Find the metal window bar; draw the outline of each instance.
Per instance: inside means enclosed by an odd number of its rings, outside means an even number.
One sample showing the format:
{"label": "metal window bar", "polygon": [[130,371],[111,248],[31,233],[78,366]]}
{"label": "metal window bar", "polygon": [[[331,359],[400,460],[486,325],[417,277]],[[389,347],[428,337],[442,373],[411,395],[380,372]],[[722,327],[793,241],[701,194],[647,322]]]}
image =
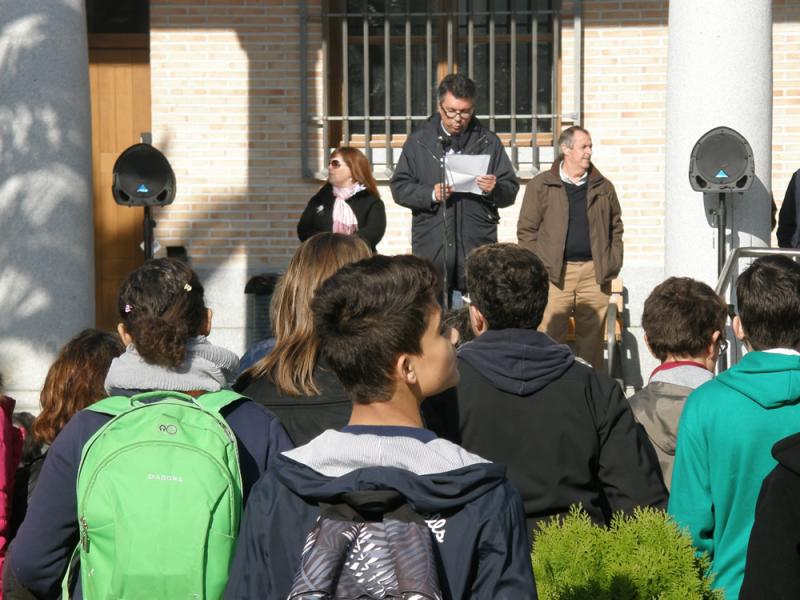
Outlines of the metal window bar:
{"label": "metal window bar", "polygon": [[384,116],[385,158],[386,172],[389,176],[393,170],[393,161],[391,149],[391,139],[392,135],[391,126],[391,65],[390,24],[389,18],[384,20]]}
{"label": "metal window bar", "polygon": [[[394,166],[392,143],[392,123],[399,120],[405,122],[405,132],[410,134],[415,122],[424,121],[435,109],[433,82],[435,68],[433,18],[443,18],[446,36],[439,38],[438,56],[446,55],[448,70],[453,72],[456,38],[453,21],[464,15],[464,10],[446,10],[450,3],[429,3],[425,12],[413,12],[408,1],[404,13],[390,13],[387,3],[383,12],[369,12],[369,0],[363,0],[361,11],[349,11],[345,2],[337,3],[344,10],[330,11],[330,1],[323,0],[321,17],[322,25],[322,81],[327,84],[330,73],[328,58],[330,47],[328,19],[341,18],[341,66],[342,70],[341,95],[341,115],[330,115],[331,102],[323,88],[322,114],[307,119],[307,125],[320,125],[325,147],[330,146],[331,123],[341,122],[342,144],[352,143],[351,121],[363,123],[365,152],[371,163],[373,156],[371,121],[383,121],[385,130],[386,175],[390,174]],[[459,69],[475,77],[475,16],[488,16],[489,71],[488,75],[489,99],[488,114],[477,114],[477,118],[488,119],[490,128],[495,129],[497,120],[509,120],[510,146],[513,166],[519,171],[519,119],[531,119],[532,166],[538,169],[540,165],[537,141],[539,119],[550,119],[552,127],[554,150],[557,154],[557,130],[561,117],[558,105],[558,63],[560,55],[560,1],[554,0],[551,9],[541,9],[540,0],[532,0],[528,9],[509,4],[509,9],[495,9],[490,2],[478,9],[474,0],[466,2],[467,30],[467,65],[458,65]],[[413,115],[412,65],[413,17],[425,17],[425,59],[427,115]],[[391,19],[404,19],[404,31],[401,35],[405,56],[405,115],[393,115],[391,100]],[[361,17],[361,40],[363,52],[363,115],[350,113],[350,83],[348,78],[350,33],[348,18]],[[496,109],[496,71],[497,47],[496,16],[509,16],[511,30],[501,43],[508,43],[510,52],[510,94],[508,114],[497,114]],[[550,17],[553,23],[552,40],[551,106],[555,109],[545,114],[539,112],[538,93],[539,22],[541,17]],[[530,23],[531,63],[531,110],[527,113],[518,112],[517,58],[519,18]],[[384,51],[383,72],[385,94],[383,115],[373,115],[370,100],[370,45],[382,43]],[[369,21],[376,18],[383,18],[383,32],[372,39],[370,35]],[[581,30],[581,0],[577,0],[576,27]],[[576,103],[578,120],[582,115],[579,97]],[[581,81],[575,81],[576,94],[581,94]],[[300,23],[304,28],[312,17],[307,17]],[[575,48],[581,54],[580,39]],[[304,163],[304,174],[311,172]],[[304,161],[310,160],[306,151]]]}
{"label": "metal window bar", "polygon": [[453,37],[454,39],[453,30],[453,19],[452,14],[448,14],[446,20],[447,42],[447,72],[452,74],[453,70]]}
{"label": "metal window bar", "polygon": [[560,54],[560,18],[558,9],[559,7],[559,0],[552,0],[554,12],[553,15],[553,51],[552,64],[553,66],[551,76],[552,80],[551,87],[551,103],[553,115],[551,129],[553,133],[552,140],[554,161],[558,158],[559,149],[557,140],[559,135],[558,98],[558,87],[559,78],[558,69]]}
{"label": "metal window bar", "polygon": [[408,15],[410,5],[406,4],[407,12],[405,22],[405,45],[404,49],[405,53],[405,99],[406,125],[405,129],[406,135],[410,134],[412,129],[411,125],[412,103],[411,76],[411,62],[412,58],[411,51],[411,19]]}
{"label": "metal window bar", "polygon": [[343,125],[342,132],[342,139],[343,145],[348,145],[350,141],[350,136],[349,121],[348,117],[349,113],[349,79],[346,75],[348,72],[348,42],[349,38],[348,31],[348,22],[347,18],[342,18],[342,88],[342,121]]}
{"label": "metal window bar", "polygon": [[[531,114],[532,112],[531,125],[532,165],[536,170],[540,170],[540,162],[539,149],[537,141],[538,131],[538,120],[536,116],[538,112],[538,27],[539,23],[538,12],[535,10],[531,17]],[[539,0],[531,0],[534,7],[538,9]]]}
{"label": "metal window bar", "polygon": [[495,13],[490,11],[489,20],[489,106],[489,127],[492,131],[496,131],[495,120],[495,33]]}
{"label": "metal window bar", "polygon": [[582,126],[583,110],[583,103],[582,80],[583,76],[582,59],[582,39],[583,35],[582,22],[582,0],[574,0],[574,13],[575,63],[574,67],[575,73],[574,79],[575,113],[575,123]]}
{"label": "metal window bar", "polygon": [[[327,58],[329,51],[330,44],[329,35],[329,28],[322,26],[322,54],[321,69],[323,86],[325,86],[329,80],[329,70]],[[320,157],[322,161],[326,160],[329,153],[325,151],[329,145],[330,125],[330,121],[326,118],[322,120],[322,143],[323,151]],[[329,105],[329,97],[324,88],[321,95],[323,116],[330,114]],[[327,11],[329,4],[328,0],[323,0],[322,9]],[[306,175],[310,169],[304,169]],[[307,139],[306,135],[303,139]]]}
{"label": "metal window bar", "polygon": [[[510,79],[510,106],[511,118],[510,122],[511,144],[511,158],[513,167],[517,172],[519,169],[519,155],[516,140],[517,119],[516,114],[516,67],[517,39],[516,40],[517,27],[516,14],[512,11],[510,18],[510,71],[513,75]],[[532,113],[536,111],[532,109]]]}
{"label": "metal window bar", "polygon": [[468,15],[467,30],[467,40],[468,46],[467,50],[468,58],[468,77],[472,79],[474,76],[474,0],[469,0],[468,4],[470,11]]}
{"label": "metal window bar", "polygon": [[[432,53],[432,13],[428,12],[426,20],[426,95],[428,106],[428,114],[432,113],[434,109],[432,86],[432,76],[433,78],[432,65],[433,58]],[[430,12],[430,3],[428,6]]]}
{"label": "metal window bar", "polygon": [[363,100],[365,120],[364,121],[364,134],[365,154],[371,166],[373,163],[372,148],[370,144],[371,132],[369,115],[370,117],[370,67],[368,5],[368,0],[364,0],[364,11],[362,16],[363,56]]}

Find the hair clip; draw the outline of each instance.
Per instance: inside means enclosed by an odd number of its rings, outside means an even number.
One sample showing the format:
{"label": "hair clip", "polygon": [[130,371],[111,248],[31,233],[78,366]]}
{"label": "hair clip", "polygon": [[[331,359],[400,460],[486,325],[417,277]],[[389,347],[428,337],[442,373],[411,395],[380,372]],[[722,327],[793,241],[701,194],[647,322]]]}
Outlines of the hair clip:
{"label": "hair clip", "polygon": [[192,287],[189,283],[186,283],[183,287],[183,289],[187,292],[191,292],[193,288]]}
{"label": "hair clip", "polygon": [[124,308],[124,312],[127,314],[132,312],[134,308],[133,306],[129,304],[125,304]]}

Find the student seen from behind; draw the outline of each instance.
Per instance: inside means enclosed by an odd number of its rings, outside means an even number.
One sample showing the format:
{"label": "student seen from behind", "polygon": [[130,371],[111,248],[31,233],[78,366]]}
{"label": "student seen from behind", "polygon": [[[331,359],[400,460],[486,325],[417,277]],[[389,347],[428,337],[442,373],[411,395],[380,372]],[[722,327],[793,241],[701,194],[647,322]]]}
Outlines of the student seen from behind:
{"label": "student seen from behind", "polygon": [[351,403],[342,386],[320,353],[319,342],[315,335],[311,310],[312,297],[321,284],[344,265],[372,256],[371,250],[362,238],[338,233],[318,233],[302,243],[295,253],[284,275],[280,278],[273,295],[269,316],[275,333],[275,347],[237,379],[234,389],[268,408],[279,418],[295,445],[305,444],[328,428],[340,428],[347,423],[351,410]]}
{"label": "student seen from behind", "polygon": [[712,379],[718,357],[727,345],[723,334],[727,318],[727,305],[707,284],[685,277],[671,277],[655,287],[643,305],[642,324],[648,349],[662,362],[651,374],[648,384],[629,399],[635,418],[645,429],[657,453],[665,483],[669,490],[673,469],[679,420],[687,397],[695,388]]}
{"label": "student seen from behind", "polygon": [[[104,464],[120,466],[112,476],[98,478],[98,494],[81,494],[84,503],[97,501],[113,521],[109,524],[92,520],[91,515],[78,517],[78,489],[85,480],[79,468],[87,443],[98,431],[111,432],[120,428],[104,427],[114,417],[95,410],[108,401],[93,404],[72,417],[50,447],[25,518],[12,545],[3,584],[5,590],[20,598],[53,598],[61,595],[61,583],[80,540],[81,552],[106,561],[107,568],[97,572],[83,570],[71,597],[82,598],[82,585],[110,581],[110,590],[96,591],[97,597],[145,597],[176,597],[168,590],[193,586],[199,596],[209,590],[197,579],[224,585],[227,569],[204,561],[214,547],[223,553],[234,544],[226,530],[201,542],[195,538],[199,530],[205,535],[210,522],[196,523],[176,535],[168,534],[171,522],[181,522],[182,514],[216,513],[216,506],[204,504],[218,493],[225,508],[238,515],[250,489],[275,454],[292,446],[276,417],[257,404],[241,397],[221,403],[214,417],[216,429],[191,427],[171,417],[164,396],[181,391],[185,395],[173,401],[190,409],[231,384],[239,363],[235,353],[211,343],[206,336],[211,332],[211,311],[206,307],[203,287],[196,273],[185,263],[167,257],[146,262],[123,281],[118,296],[119,332],[127,351],[112,361],[105,380],[105,391],[141,414],[165,415],[159,427],[149,427],[144,431],[128,428],[127,435],[135,441],[136,435],[161,436],[158,443],[139,444],[136,452],[111,453]],[[234,442],[241,480],[235,482],[219,471],[199,473],[186,471],[179,460],[167,465],[158,456],[171,456],[178,443],[204,431],[209,442]],[[207,495],[188,506],[184,495],[189,490]],[[156,493],[163,503],[158,505],[136,501],[137,497],[153,498]],[[100,547],[116,549],[117,556],[98,556]],[[160,392],[150,397],[130,398],[149,391]],[[139,409],[151,401],[160,403],[156,408]],[[191,454],[198,465],[202,451]],[[186,552],[164,552],[177,546]],[[125,473],[138,473],[133,480]],[[175,567],[190,562],[192,567]]]}
{"label": "student seen from behind", "polygon": [[517,244],[489,244],[473,250],[467,258],[466,276],[470,294],[470,315],[476,338],[460,347],[458,357],[460,381],[456,388],[426,402],[422,407],[431,428],[467,449],[508,467],[508,477],[522,494],[527,520],[527,534],[531,534],[538,522],[568,513],[570,506],[580,503],[595,522],[609,524],[615,511],[630,511],[637,506],[665,506],[667,497],[654,451],[641,428],[634,421],[631,410],[618,384],[605,374],[576,359],[569,349],[538,330],[548,298],[548,274],[540,258]]}
{"label": "student seen from behind", "polygon": [[[314,547],[314,539],[307,536],[321,512],[321,504],[345,501],[363,491],[396,491],[403,495],[410,506],[427,521],[438,566],[437,575],[444,598],[536,598],[520,498],[505,477],[505,467],[487,462],[423,428],[419,408],[423,399],[458,383],[454,347],[455,333],[441,323],[441,309],[437,303],[442,285],[439,274],[429,261],[411,256],[377,256],[344,267],[319,288],[311,305],[322,355],[341,382],[354,404],[348,425],[338,431],[328,431],[295,450],[282,454],[253,490],[244,521],[225,597],[229,599],[287,598],[300,567],[305,544]],[[366,548],[364,559],[352,568],[369,568],[373,558]],[[363,579],[368,582],[383,575],[369,572]]]}
{"label": "student seen from behind", "polygon": [[770,451],[775,442],[800,430],[800,265],[785,256],[773,255],[757,259],[739,277],[736,284],[737,315],[733,318],[733,331],[749,350],[738,363],[690,393],[681,416],[669,505],[669,511],[681,527],[688,528],[696,547],[710,554],[717,589],[722,589],[728,599],[738,598],[744,572],[746,551],[762,480],[777,464]]}
{"label": "student seen from behind", "polygon": [[[87,406],[106,397],[104,382],[113,359],[121,355],[126,350],[118,335],[95,329],[87,329],[82,331],[65,344],[48,370],[40,395],[40,410],[30,429],[30,439],[42,447],[49,447],[73,415]],[[27,505],[38,480],[47,452],[34,454],[27,463],[23,456],[23,463],[17,473],[12,518],[15,532],[23,520],[27,511]]]}

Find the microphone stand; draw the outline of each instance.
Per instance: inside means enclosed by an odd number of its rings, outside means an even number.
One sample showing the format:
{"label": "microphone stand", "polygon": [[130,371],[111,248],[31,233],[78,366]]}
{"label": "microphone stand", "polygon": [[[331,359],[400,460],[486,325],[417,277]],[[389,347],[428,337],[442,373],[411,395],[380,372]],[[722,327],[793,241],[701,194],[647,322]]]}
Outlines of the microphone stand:
{"label": "microphone stand", "polygon": [[451,141],[447,136],[439,135],[438,142],[441,147],[440,166],[440,203],[443,222],[443,305],[444,310],[448,310],[451,305],[451,295],[449,290],[448,263],[448,232],[447,209],[447,198],[445,192],[447,184],[446,159],[447,150],[451,147]]}

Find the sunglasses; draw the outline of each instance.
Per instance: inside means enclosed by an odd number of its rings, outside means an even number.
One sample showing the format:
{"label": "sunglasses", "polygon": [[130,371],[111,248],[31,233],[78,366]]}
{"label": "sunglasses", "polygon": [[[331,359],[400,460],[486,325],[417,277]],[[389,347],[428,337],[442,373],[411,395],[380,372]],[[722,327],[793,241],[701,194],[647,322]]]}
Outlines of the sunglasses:
{"label": "sunglasses", "polygon": [[339,167],[343,166],[344,163],[338,159],[331,159],[329,163],[329,166],[334,169],[338,169]]}

